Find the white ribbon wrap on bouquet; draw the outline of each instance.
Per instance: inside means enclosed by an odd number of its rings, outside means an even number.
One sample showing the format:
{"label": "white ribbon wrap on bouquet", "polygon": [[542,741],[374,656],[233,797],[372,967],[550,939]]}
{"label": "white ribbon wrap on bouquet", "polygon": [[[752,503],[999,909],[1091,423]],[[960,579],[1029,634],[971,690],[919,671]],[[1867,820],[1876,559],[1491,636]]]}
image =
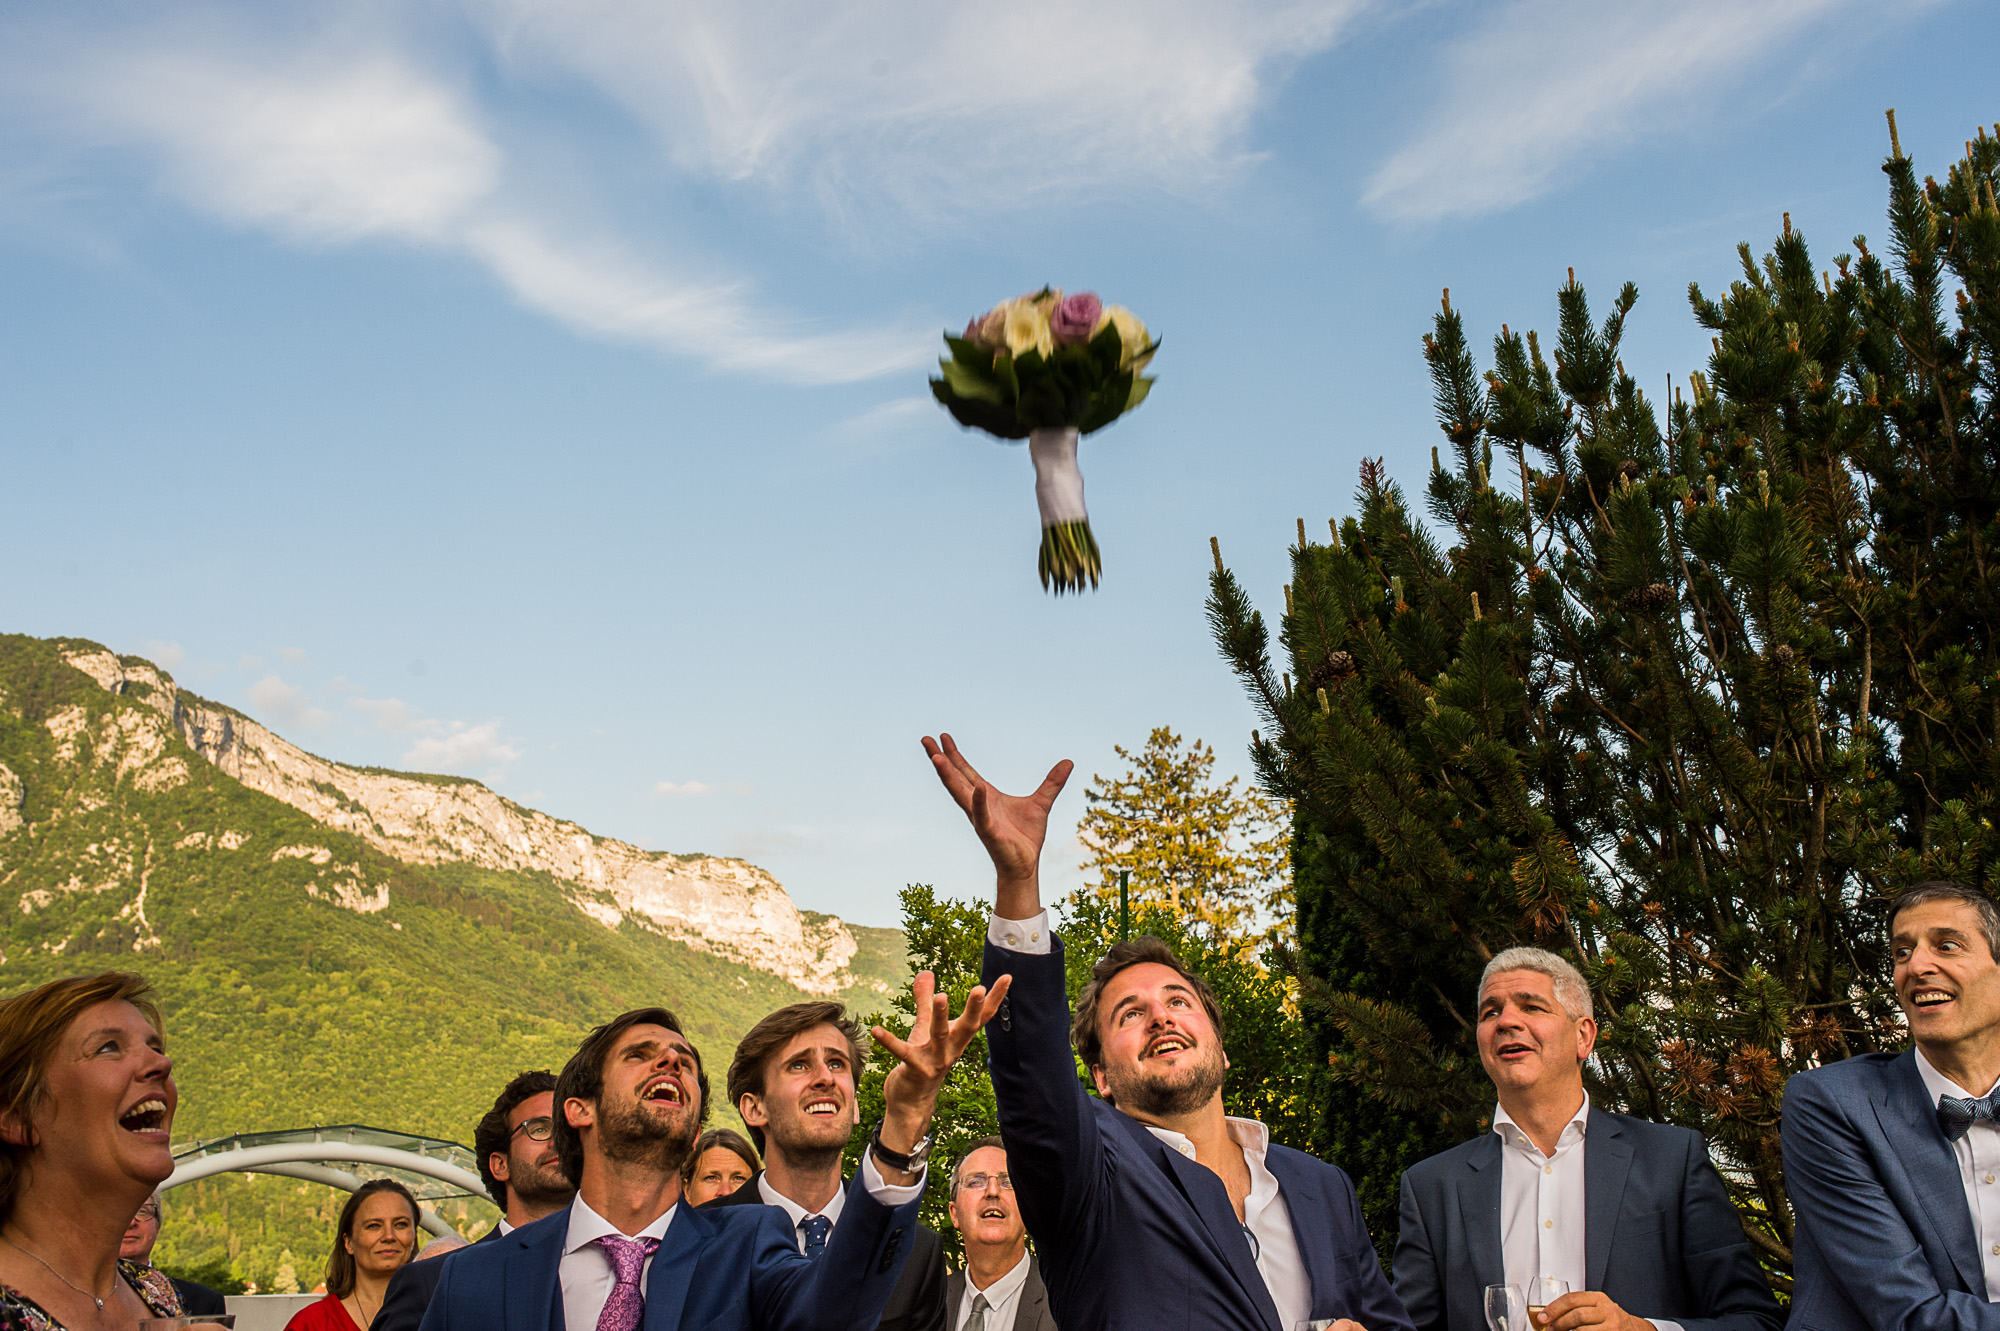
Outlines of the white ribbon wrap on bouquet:
{"label": "white ribbon wrap on bouquet", "polygon": [[1082,476],[1077,463],[1078,428],[1074,427],[1036,428],[1029,435],[1029,449],[1036,473],[1036,495],[1043,528],[1087,520]]}

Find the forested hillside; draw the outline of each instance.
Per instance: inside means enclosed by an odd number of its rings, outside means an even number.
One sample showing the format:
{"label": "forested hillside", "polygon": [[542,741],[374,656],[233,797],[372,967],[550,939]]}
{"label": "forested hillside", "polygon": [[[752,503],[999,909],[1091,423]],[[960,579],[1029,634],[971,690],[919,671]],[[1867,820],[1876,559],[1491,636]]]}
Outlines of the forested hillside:
{"label": "forested hillside", "polygon": [[[677,941],[644,916],[626,912],[613,928],[584,911],[549,873],[406,862],[229,777],[189,746],[145,683],[114,693],[66,659],[94,644],[0,635],[0,993],[13,993],[59,975],[116,967],[141,971],[160,987],[182,1097],[176,1139],[351,1121],[462,1141],[498,1086],[523,1067],[558,1067],[586,1028],[630,1006],[661,1001],[681,1013],[717,1079],[739,1033],[766,1011],[804,996],[781,976]],[[270,1288],[287,1261],[307,1288],[319,1278],[334,1194],[314,1183],[238,1180],[174,1193],[159,1255],[165,1264],[208,1265],[226,1259],[236,1275]],[[907,971],[901,931],[848,927],[860,948],[839,978],[859,1012],[875,1010]],[[477,1206],[465,1218],[482,1228],[492,1212]]]}

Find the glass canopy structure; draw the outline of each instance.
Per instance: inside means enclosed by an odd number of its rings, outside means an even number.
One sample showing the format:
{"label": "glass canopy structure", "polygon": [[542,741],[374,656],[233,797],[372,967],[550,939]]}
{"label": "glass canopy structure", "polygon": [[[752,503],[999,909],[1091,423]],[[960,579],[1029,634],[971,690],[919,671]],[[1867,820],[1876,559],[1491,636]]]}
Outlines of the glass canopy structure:
{"label": "glass canopy structure", "polygon": [[[175,1149],[176,1171],[161,1185],[162,1191],[218,1174],[238,1172],[276,1174],[354,1191],[371,1178],[390,1177],[403,1184],[422,1203],[466,1196],[492,1206],[478,1173],[475,1153],[461,1144],[361,1125],[340,1125],[239,1134],[200,1141]],[[454,1232],[432,1209],[422,1208],[419,1219],[426,1230],[440,1236]]]}

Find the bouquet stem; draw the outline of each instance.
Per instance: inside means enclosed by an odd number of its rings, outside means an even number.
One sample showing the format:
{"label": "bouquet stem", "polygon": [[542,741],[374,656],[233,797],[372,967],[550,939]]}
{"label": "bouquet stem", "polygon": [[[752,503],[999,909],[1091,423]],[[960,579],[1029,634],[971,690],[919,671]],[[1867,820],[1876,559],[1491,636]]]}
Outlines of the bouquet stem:
{"label": "bouquet stem", "polygon": [[1086,579],[1093,590],[1098,586],[1101,569],[1100,554],[1087,520],[1063,523],[1043,528],[1038,563],[1041,582],[1045,589],[1060,594],[1065,591],[1081,593]]}
{"label": "bouquet stem", "polygon": [[1043,528],[1038,569],[1045,590],[1082,592],[1086,580],[1095,589],[1102,568],[1098,548],[1091,533],[1084,503],[1083,480],[1077,461],[1078,428],[1074,427],[1038,428],[1029,433],[1030,454],[1036,473],[1036,495]]}

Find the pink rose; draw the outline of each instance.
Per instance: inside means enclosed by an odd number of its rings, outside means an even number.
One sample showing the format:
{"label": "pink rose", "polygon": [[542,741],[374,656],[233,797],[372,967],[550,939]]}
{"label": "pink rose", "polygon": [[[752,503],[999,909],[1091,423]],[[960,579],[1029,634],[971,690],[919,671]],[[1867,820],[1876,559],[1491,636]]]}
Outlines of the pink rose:
{"label": "pink rose", "polygon": [[1050,323],[1055,343],[1060,346],[1079,345],[1089,341],[1096,327],[1102,308],[1099,297],[1090,291],[1064,296],[1051,316]]}

